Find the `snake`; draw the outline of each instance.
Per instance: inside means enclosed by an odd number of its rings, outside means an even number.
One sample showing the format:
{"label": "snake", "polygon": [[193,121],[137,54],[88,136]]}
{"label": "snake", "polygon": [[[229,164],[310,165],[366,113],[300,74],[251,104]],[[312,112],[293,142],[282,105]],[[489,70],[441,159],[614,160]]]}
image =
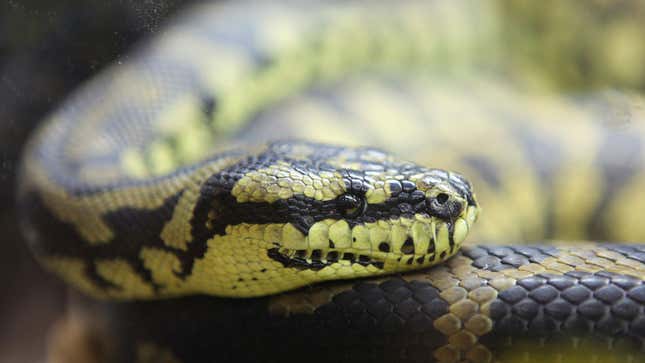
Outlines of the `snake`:
{"label": "snake", "polygon": [[[645,201],[645,103],[636,95],[609,92],[563,97],[514,88],[479,70],[490,61],[486,51],[496,40],[493,15],[484,4],[413,2],[353,2],[205,3],[185,13],[141,46],[87,83],[49,116],[31,138],[23,156],[18,195],[23,232],[38,261],[72,287],[72,307],[50,348],[53,362],[70,360],[68,351],[99,351],[98,361],[131,362],[358,361],[375,362],[533,362],[586,360],[640,362],[645,350],[645,245],[633,241],[645,240],[642,206]],[[466,29],[450,26],[456,22],[473,25]]]}

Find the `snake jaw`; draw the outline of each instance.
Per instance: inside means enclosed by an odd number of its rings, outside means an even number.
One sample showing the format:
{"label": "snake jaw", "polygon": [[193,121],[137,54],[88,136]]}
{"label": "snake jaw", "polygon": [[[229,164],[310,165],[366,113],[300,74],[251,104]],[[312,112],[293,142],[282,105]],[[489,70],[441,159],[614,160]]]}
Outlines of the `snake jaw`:
{"label": "snake jaw", "polygon": [[447,221],[440,218],[416,215],[415,220],[407,229],[407,237],[402,245],[395,250],[390,251],[384,256],[376,256],[385,260],[385,271],[390,272],[395,272],[431,266],[441,262],[451,257],[458,251],[477,218],[480,209],[475,205],[470,205],[465,208],[459,216],[452,220]]}
{"label": "snake jaw", "polygon": [[349,268],[354,274],[321,273],[321,280],[328,279],[347,278],[396,272],[431,266],[447,259],[456,253],[476,219],[479,212],[477,205],[468,205],[458,217],[450,221],[446,221],[440,218],[419,214],[410,219],[402,218],[396,220],[382,221],[357,225],[352,228],[343,220],[326,220],[316,223],[311,227],[307,236],[301,235],[294,238],[294,233],[299,234],[294,227],[284,226],[283,242],[274,242],[267,254],[270,258],[281,263],[284,267],[302,270],[323,271],[335,271]]}

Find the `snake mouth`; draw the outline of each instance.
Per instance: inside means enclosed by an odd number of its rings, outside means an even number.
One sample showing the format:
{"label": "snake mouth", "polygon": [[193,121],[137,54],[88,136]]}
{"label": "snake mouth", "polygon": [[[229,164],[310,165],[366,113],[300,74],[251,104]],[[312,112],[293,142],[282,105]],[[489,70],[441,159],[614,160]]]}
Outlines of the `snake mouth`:
{"label": "snake mouth", "polygon": [[318,222],[311,228],[308,235],[297,241],[285,233],[282,243],[274,242],[268,253],[269,257],[287,267],[299,269],[322,270],[329,266],[361,266],[370,272],[394,272],[430,266],[445,260],[456,253],[476,220],[479,211],[476,205],[468,205],[457,218],[448,221],[435,217],[419,214],[411,218],[400,218],[361,224],[351,227],[343,220],[326,220]]}

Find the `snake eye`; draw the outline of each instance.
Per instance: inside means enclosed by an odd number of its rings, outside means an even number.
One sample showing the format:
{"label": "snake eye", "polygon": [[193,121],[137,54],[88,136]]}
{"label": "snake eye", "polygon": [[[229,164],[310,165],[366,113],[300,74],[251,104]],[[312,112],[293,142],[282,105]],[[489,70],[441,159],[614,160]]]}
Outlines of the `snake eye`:
{"label": "snake eye", "polygon": [[366,206],[365,202],[363,198],[352,194],[346,194],[338,197],[339,208],[344,217],[355,217],[364,212]]}

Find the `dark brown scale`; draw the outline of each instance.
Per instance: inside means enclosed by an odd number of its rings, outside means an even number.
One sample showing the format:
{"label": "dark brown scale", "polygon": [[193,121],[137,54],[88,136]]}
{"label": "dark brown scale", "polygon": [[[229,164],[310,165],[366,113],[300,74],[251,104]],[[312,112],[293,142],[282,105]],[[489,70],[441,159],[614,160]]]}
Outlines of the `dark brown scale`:
{"label": "dark brown scale", "polygon": [[338,261],[339,257],[339,253],[336,251],[329,251],[326,258],[328,262],[334,262]]}
{"label": "dark brown scale", "polygon": [[401,252],[405,254],[414,254],[415,252],[415,248],[413,240],[410,238],[408,238],[401,247]]}
{"label": "dark brown scale", "polygon": [[390,252],[390,247],[389,243],[385,242],[381,242],[378,247],[380,252]]}
{"label": "dark brown scale", "polygon": [[322,255],[322,251],[320,249],[316,249],[312,251],[311,255],[311,259],[314,260],[320,260]]}
{"label": "dark brown scale", "polygon": [[344,253],[342,257],[343,260],[348,260],[346,261],[354,262],[355,260],[355,255],[352,253]]}
{"label": "dark brown scale", "polygon": [[372,261],[370,257],[365,255],[359,255],[358,262],[360,264],[364,266],[368,265],[371,261]]}
{"label": "dark brown scale", "polygon": [[429,244],[426,252],[427,254],[431,254],[435,253],[436,246],[435,243],[434,238],[431,238],[429,242]]}

